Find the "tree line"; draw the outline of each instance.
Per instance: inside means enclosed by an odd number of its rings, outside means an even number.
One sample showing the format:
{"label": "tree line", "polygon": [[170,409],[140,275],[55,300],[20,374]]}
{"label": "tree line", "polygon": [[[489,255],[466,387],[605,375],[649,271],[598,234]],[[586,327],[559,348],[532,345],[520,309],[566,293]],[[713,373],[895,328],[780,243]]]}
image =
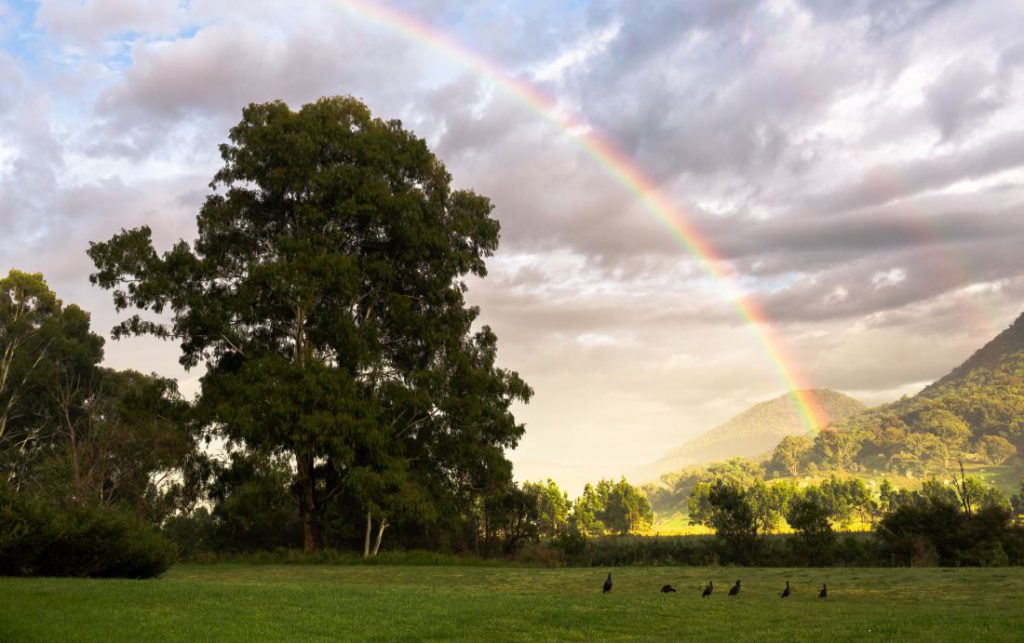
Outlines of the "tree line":
{"label": "tree line", "polygon": [[[863,558],[882,564],[1004,565],[1024,563],[1024,477],[1020,494],[1008,499],[1000,491],[965,473],[962,467],[949,484],[933,479],[926,480],[918,490],[897,489],[885,479],[874,494],[862,479],[843,480],[832,477],[819,483],[800,487],[790,481],[744,483],[732,478],[698,483],[690,497],[690,520],[713,528],[716,535],[715,550],[721,562],[764,565],[769,535],[786,527],[794,532],[784,538],[791,559],[798,564],[820,565],[838,562],[863,562]],[[836,528],[848,528],[854,523],[872,527],[873,539],[860,541],[860,551],[845,552],[840,548]]]}
{"label": "tree line", "polygon": [[[0,473],[15,498],[39,490],[46,503],[131,507],[137,520],[155,524],[206,495],[220,497],[285,478],[287,495],[297,512],[305,552],[360,543],[365,551],[376,550],[386,536],[426,546],[463,547],[488,534],[488,507],[514,493],[506,450],[515,447],[524,430],[510,409],[533,394],[516,372],[497,366],[497,338],[465,301],[468,278],[486,276],[486,260],[497,248],[500,230],[487,197],[454,188],[442,162],[400,122],[375,119],[365,105],[349,97],[323,98],[295,112],[282,102],[248,105],[220,151],[223,163],[197,216],[197,237],[158,253],[148,226],[124,230],[86,250],[96,268],[89,280],[110,292],[116,309],[130,314],[112,330],[116,340],[145,334],[178,344],[183,367],[201,370],[201,390],[194,403],[183,402],[167,379],[100,369],[102,340],[88,329],[88,315],[74,306],[62,307],[39,276],[13,272],[5,283],[0,373]],[[203,439],[228,445],[220,458],[205,457],[195,444]],[[157,477],[167,470],[177,472],[161,484]]]}

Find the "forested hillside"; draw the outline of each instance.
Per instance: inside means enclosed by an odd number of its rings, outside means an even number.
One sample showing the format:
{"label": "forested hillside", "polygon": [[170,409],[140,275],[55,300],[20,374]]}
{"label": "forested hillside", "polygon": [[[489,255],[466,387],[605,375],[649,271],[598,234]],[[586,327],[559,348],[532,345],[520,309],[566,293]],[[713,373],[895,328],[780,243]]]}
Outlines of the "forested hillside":
{"label": "forested hillside", "polygon": [[964,363],[918,394],[835,423],[813,439],[788,438],[776,448],[766,470],[769,475],[794,475],[822,469],[832,471],[878,471],[920,476],[944,471],[956,460],[977,464],[998,465],[1008,461],[1024,449],[1024,320],[1023,316]]}
{"label": "forested hillside", "polygon": [[[720,425],[680,445],[655,462],[640,469],[633,477],[639,480],[653,480],[666,473],[679,470],[683,467],[736,457],[751,457],[763,454],[774,448],[786,436],[806,434],[807,429],[790,393],[753,406]],[[824,414],[833,421],[863,412],[867,407],[857,400],[842,393],[825,389],[807,391],[815,400]]]}
{"label": "forested hillside", "polygon": [[656,513],[685,512],[689,495],[699,482],[721,478],[748,481],[757,479],[823,477],[836,473],[849,476],[921,479],[933,476],[943,477],[962,461],[970,471],[1012,469],[1004,478],[1015,481],[1021,465],[1020,454],[1024,452],[1024,315],[961,365],[914,396],[840,419],[814,436],[785,435],[766,459],[734,459],[705,466],[679,467],[661,477],[660,483],[646,487]]}

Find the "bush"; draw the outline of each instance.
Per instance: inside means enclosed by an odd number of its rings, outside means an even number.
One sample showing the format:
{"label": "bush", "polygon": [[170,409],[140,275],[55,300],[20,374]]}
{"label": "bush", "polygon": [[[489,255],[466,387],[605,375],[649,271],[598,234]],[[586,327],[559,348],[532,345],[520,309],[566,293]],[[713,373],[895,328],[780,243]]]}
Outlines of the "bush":
{"label": "bush", "polygon": [[797,532],[788,541],[790,548],[802,563],[812,566],[823,566],[831,563],[835,552],[836,538],[829,521],[829,510],[812,494],[805,494],[792,500],[786,516],[787,521]]}
{"label": "bush", "polygon": [[204,554],[214,551],[217,534],[217,527],[211,515],[205,508],[201,507],[190,515],[177,515],[169,517],[164,524],[161,531],[165,537],[169,538],[177,547],[179,558],[183,560],[190,560]]}
{"label": "bush", "polygon": [[549,567],[564,567],[566,564],[566,557],[564,551],[554,546],[536,544],[522,548],[516,558],[517,562],[527,565],[534,566]]}
{"label": "bush", "polygon": [[571,546],[566,547],[564,542],[556,540],[554,546],[563,552],[566,564],[571,566],[675,565],[693,566],[710,564],[718,561],[713,550],[711,536],[677,536],[659,537],[637,536],[604,536],[587,538],[582,541],[572,541]]}
{"label": "bush", "polygon": [[971,514],[961,512],[956,505],[940,499],[914,505],[902,505],[882,519],[877,532],[882,553],[894,565],[996,566],[1020,563],[1022,530],[1010,524],[1010,513],[1003,507],[987,506]]}
{"label": "bush", "polygon": [[35,563],[40,557],[47,544],[56,538],[54,521],[45,512],[40,505],[28,498],[14,492],[5,485],[0,483],[0,575],[18,576],[31,574]]}
{"label": "bush", "polygon": [[174,559],[174,546],[151,528],[132,517],[111,510],[74,507],[62,510],[56,507],[39,504],[7,488],[0,492],[0,574],[20,575],[148,578],[164,573]]}

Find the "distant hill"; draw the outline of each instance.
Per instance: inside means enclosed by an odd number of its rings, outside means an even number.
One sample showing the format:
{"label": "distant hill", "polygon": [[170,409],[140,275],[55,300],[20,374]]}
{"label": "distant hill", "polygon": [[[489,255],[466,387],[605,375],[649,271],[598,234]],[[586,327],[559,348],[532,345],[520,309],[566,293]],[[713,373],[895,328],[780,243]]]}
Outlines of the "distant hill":
{"label": "distant hill", "polygon": [[[878,480],[885,478],[907,482],[947,474],[963,463],[969,472],[997,485],[1008,495],[1017,492],[1024,469],[1024,357],[1024,314],[955,369],[915,395],[857,413],[855,407],[813,437],[805,434],[786,396],[754,407],[734,419],[684,445],[645,469],[648,480],[662,473],[669,474],[644,487],[658,516],[685,515],[688,497],[697,483],[718,478],[745,480],[783,478],[820,479],[837,473]],[[778,444],[766,459],[724,459],[764,449],[744,444],[756,440],[754,423],[740,421],[767,405],[777,405],[780,413],[790,412],[793,430],[787,435],[773,437]],[[732,435],[731,443],[741,442],[746,451],[716,452],[713,447],[730,443],[715,440],[725,434]],[[734,428],[738,423],[751,427],[747,433]],[[721,461],[706,465],[707,458]]]}
{"label": "distant hill", "polygon": [[[687,466],[738,457],[754,457],[770,451],[786,436],[807,434],[807,430],[790,393],[753,406],[722,424],[680,445],[655,462],[638,469],[630,477],[638,481],[654,480],[665,473],[677,471]],[[867,407],[859,401],[842,393],[825,389],[809,390],[830,422],[863,412]]]}
{"label": "distant hill", "polygon": [[[943,377],[921,391],[919,395],[931,398],[941,397],[972,380],[977,381],[990,379],[994,371],[1002,370],[1013,362],[1024,360],[1024,314],[1022,314],[1006,329],[973,354],[970,358]],[[1024,382],[1019,382],[1023,387]]]}
{"label": "distant hill", "polygon": [[994,466],[1006,464],[1018,466],[1024,449],[1024,314],[1013,324],[977,351],[967,360],[917,394],[837,422],[810,442],[787,442],[778,447],[768,465],[768,473],[785,474],[821,470],[871,471],[920,476],[942,474],[961,460],[969,464]]}

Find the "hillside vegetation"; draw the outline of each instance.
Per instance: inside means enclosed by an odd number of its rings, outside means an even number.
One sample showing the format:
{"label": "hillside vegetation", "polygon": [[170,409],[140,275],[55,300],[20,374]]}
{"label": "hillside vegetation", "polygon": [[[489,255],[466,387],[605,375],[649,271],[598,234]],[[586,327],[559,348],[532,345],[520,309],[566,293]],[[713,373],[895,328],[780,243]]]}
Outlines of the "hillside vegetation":
{"label": "hillside vegetation", "polygon": [[[807,434],[807,428],[801,417],[792,393],[788,393],[771,400],[756,404],[720,425],[680,445],[655,462],[640,469],[633,477],[638,480],[653,480],[665,473],[679,470],[686,466],[695,465],[736,457],[754,457],[770,451],[786,436]],[[815,401],[830,423],[863,412],[867,407],[857,400],[840,392],[824,389],[815,389],[807,392]]]}
{"label": "hillside vegetation", "polygon": [[786,435],[768,455],[757,459],[735,458],[703,466],[680,467],[662,476],[659,483],[646,488],[657,514],[686,513],[688,496],[699,482],[721,478],[743,481],[793,478],[805,483],[835,475],[878,481],[885,477],[901,486],[932,477],[945,478],[962,461],[970,473],[991,479],[1008,494],[1016,490],[1024,447],[1024,315],[974,354],[971,358],[914,396],[839,419],[814,436]]}

